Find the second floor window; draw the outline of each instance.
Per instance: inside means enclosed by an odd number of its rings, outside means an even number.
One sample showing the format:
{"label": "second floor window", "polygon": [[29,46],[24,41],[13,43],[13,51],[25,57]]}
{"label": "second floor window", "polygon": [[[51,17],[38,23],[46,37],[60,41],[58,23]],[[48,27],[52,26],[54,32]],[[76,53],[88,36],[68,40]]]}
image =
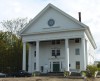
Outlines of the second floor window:
{"label": "second floor window", "polygon": [[78,48],[75,49],[75,54],[78,55],[80,55],[80,49]]}
{"label": "second floor window", "polygon": [[60,44],[60,40],[52,40],[52,45],[59,44]]}
{"label": "second floor window", "polygon": [[52,51],[52,56],[60,56],[60,49],[55,49],[53,50]]}
{"label": "second floor window", "polygon": [[34,57],[36,57],[36,51],[34,51]]}

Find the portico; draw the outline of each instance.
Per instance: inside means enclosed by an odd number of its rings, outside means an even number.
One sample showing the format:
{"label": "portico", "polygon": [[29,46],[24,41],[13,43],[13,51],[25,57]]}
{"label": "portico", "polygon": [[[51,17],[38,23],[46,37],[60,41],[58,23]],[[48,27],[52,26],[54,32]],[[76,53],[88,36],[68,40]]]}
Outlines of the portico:
{"label": "portico", "polygon": [[[77,70],[75,66],[75,68],[70,68],[71,61],[70,63],[69,61],[71,60],[69,60],[72,56],[71,57],[69,49],[70,45],[69,47],[71,41],[76,39],[74,38],[67,38],[65,39],[59,39],[60,40],[60,44],[62,41],[64,45],[64,52],[62,53],[63,55],[63,57],[59,56],[52,56],[52,53],[51,55],[48,59],[48,61],[47,59],[48,63],[41,65],[43,66],[42,69],[47,69],[49,73],[50,72],[53,72],[54,71],[54,67],[56,67],[56,70],[58,65],[58,70],[59,72],[63,72],[64,70],[69,71],[73,69],[73,70]],[[42,43],[43,42],[44,43],[43,39],[42,41],[36,41],[33,43],[32,42],[27,44],[29,44],[29,57],[28,55],[29,59],[28,61],[29,65],[28,63],[29,66],[27,67],[31,67],[35,65],[31,63],[33,63],[32,60],[33,59],[35,59],[36,65],[36,70],[34,71],[38,71],[41,72],[40,60],[41,62],[40,58],[43,59],[40,55],[43,54],[39,51],[41,50],[41,46],[40,46]],[[84,69],[85,71],[86,67],[86,57],[84,54],[85,54],[85,48],[84,48],[85,46],[84,47],[85,43],[85,39],[82,38],[81,41],[81,45],[80,43],[81,47],[80,45],[81,49],[83,49],[84,49],[84,51],[82,50],[81,51],[83,54],[82,53],[83,57],[83,61],[84,59],[83,63],[85,66],[81,65],[80,67],[84,67],[80,69]],[[23,42],[23,70],[26,70],[26,44],[27,43]],[[32,58],[32,49],[35,49],[36,51],[36,57],[34,58]],[[52,40],[45,40],[45,42],[51,42],[52,45]],[[57,48],[55,47],[59,48],[61,45],[59,47],[57,46],[53,46],[53,48]],[[60,56],[61,54],[61,47],[60,49]],[[55,39],[55,40],[59,40],[57,39]],[[46,58],[45,55],[44,58]],[[35,45],[34,47],[32,46]],[[39,43],[41,42],[41,44]],[[50,52],[51,54],[51,51]],[[45,68],[46,67],[48,68]],[[32,69],[31,70],[32,72]]]}

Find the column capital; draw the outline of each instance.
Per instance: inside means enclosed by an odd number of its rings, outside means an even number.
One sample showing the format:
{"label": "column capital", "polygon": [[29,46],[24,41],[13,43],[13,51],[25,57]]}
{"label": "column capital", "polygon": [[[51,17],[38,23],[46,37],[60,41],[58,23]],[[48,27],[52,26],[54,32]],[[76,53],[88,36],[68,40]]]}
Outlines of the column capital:
{"label": "column capital", "polygon": [[40,40],[35,41],[38,42],[40,42]]}
{"label": "column capital", "polygon": [[65,40],[68,40],[70,38],[65,38]]}

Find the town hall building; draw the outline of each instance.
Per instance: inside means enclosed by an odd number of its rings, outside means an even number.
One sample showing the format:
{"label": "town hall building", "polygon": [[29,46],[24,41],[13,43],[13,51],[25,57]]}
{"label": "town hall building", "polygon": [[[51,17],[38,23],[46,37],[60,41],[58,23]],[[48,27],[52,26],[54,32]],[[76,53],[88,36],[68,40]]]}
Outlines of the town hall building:
{"label": "town hall building", "polygon": [[42,73],[52,72],[56,72],[73,71],[79,71],[86,70],[86,66],[94,63],[95,57],[94,59],[95,54],[96,44],[94,40],[90,30],[88,26],[79,21],[61,10],[53,5],[52,4],[48,4],[40,13],[27,24],[25,28],[23,28],[20,32],[20,36],[22,37],[23,47],[23,54],[22,69],[25,70],[26,70],[26,43],[27,43],[29,47],[28,62],[28,70],[29,72],[33,72],[38,71]]}

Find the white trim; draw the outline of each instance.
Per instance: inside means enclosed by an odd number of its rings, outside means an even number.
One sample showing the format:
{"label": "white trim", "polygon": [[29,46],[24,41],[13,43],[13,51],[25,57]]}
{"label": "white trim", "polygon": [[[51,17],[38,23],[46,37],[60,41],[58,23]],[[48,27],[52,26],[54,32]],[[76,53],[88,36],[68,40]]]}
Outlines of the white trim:
{"label": "white trim", "polygon": [[74,31],[85,30],[85,28],[80,28],[76,29],[64,29],[59,31],[59,30],[48,31],[40,32],[29,33],[25,34],[21,34],[21,36],[28,35],[33,35],[44,34],[51,33],[64,32]]}

